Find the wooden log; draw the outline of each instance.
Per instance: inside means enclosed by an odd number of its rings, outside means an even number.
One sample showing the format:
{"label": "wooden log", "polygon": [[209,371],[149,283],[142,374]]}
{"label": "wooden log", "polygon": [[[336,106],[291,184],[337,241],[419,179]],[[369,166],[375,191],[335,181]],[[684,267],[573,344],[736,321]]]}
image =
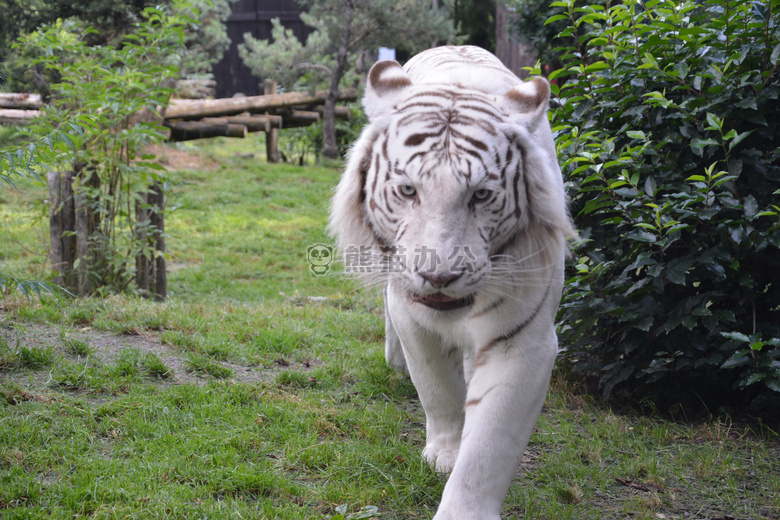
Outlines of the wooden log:
{"label": "wooden log", "polygon": [[[171,105],[167,108],[164,118],[169,119],[199,119],[205,117],[212,117],[239,114],[243,112],[261,112],[294,106],[323,104],[327,92],[321,91],[312,95],[300,92],[294,92],[237,98],[232,98],[208,100],[172,100]],[[338,100],[344,101],[357,99],[358,95],[356,89],[346,89],[339,95]]]}
{"label": "wooden log", "polygon": [[319,113],[315,111],[291,110],[282,112],[283,122],[283,128],[292,128],[308,126],[314,124],[319,123],[321,117]]}
{"label": "wooden log", "polygon": [[227,117],[228,122],[234,124],[243,124],[247,127],[249,131],[267,131],[265,130],[255,130],[249,128],[251,127],[259,127],[262,121],[267,120],[269,130],[278,129],[282,128],[283,124],[283,119],[281,115],[266,114],[264,115],[254,115],[232,116]]}
{"label": "wooden log", "polygon": [[[266,158],[268,163],[280,163],[280,154],[278,148],[278,129],[269,129],[266,133]],[[266,78],[264,85],[264,95],[273,95],[277,94],[277,82]]]}
{"label": "wooden log", "polygon": [[263,116],[258,117],[246,116],[245,117],[235,116],[236,117],[212,118],[204,118],[198,121],[205,124],[227,125],[231,124],[245,126],[248,132],[265,132],[269,131],[271,127],[270,120]]}
{"label": "wooden log", "polygon": [[203,118],[199,122],[211,124],[234,124],[246,126],[248,132],[267,132],[272,129],[277,129],[282,127],[283,118],[279,115],[244,115],[242,116],[233,116],[217,118]]}
{"label": "wooden log", "polygon": [[[349,107],[345,106],[335,106],[335,118],[341,120],[350,120],[351,116],[351,111]],[[324,105],[317,105],[311,109],[317,112],[322,116],[324,112]]]}
{"label": "wooden log", "polygon": [[164,125],[171,129],[170,141],[182,141],[223,136],[228,137],[241,138],[245,138],[247,134],[247,127],[242,125],[227,123],[214,124],[197,121],[187,121],[175,122],[165,121]]}
{"label": "wooden log", "polygon": [[32,120],[40,115],[40,111],[36,110],[0,109],[0,125],[16,126],[30,124]]}
{"label": "wooden log", "polygon": [[0,108],[17,109],[27,110],[28,109],[38,109],[42,107],[43,103],[41,96],[38,94],[16,93],[0,93]]}

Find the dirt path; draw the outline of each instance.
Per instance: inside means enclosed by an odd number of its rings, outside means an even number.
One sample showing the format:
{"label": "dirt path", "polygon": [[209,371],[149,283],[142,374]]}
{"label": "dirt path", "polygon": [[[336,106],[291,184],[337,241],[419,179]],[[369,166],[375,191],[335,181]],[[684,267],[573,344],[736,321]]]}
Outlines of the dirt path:
{"label": "dirt path", "polygon": [[[189,351],[166,344],[156,333],[147,332],[128,334],[120,334],[94,329],[90,327],[58,328],[47,325],[8,321],[0,323],[0,338],[13,351],[17,351],[21,348],[34,349],[53,348],[57,356],[62,356],[73,361],[85,362],[86,358],[66,351],[65,341],[80,341],[88,345],[90,350],[89,359],[93,366],[114,365],[126,349],[136,350],[140,355],[155,354],[170,371],[165,377],[148,378],[149,382],[153,382],[160,385],[205,384],[215,379],[194,369],[188,361]],[[248,383],[271,380],[282,370],[297,370],[304,371],[310,368],[312,363],[299,364],[280,359],[267,366],[250,366],[228,361],[212,361],[231,371],[230,380]],[[4,371],[0,361],[0,373],[4,378],[28,380],[31,374],[38,384],[44,385],[48,382],[50,367],[34,371],[26,370]]]}

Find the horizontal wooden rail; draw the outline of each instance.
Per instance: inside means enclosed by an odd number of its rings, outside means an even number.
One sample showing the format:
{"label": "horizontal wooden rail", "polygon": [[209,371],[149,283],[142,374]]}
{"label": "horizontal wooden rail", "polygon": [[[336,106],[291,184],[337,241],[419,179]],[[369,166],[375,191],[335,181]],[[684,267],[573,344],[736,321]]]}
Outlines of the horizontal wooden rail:
{"label": "horizontal wooden rail", "polygon": [[[324,103],[327,94],[321,91],[312,95],[307,93],[295,92],[246,97],[203,100],[172,100],[164,114],[164,119],[199,119],[205,117],[212,117],[236,115],[246,112],[255,113],[299,106],[318,105]],[[347,101],[356,100],[358,96],[356,89],[345,89],[338,98],[339,101]]]}
{"label": "horizontal wooden rail", "polygon": [[32,109],[38,109],[42,107],[43,103],[41,96],[38,94],[16,93],[0,93],[0,108],[17,109],[27,110]]}
{"label": "horizontal wooden rail", "polygon": [[4,109],[0,109],[0,125],[20,126],[29,124],[34,118],[40,115],[40,111],[36,110],[5,109]]}

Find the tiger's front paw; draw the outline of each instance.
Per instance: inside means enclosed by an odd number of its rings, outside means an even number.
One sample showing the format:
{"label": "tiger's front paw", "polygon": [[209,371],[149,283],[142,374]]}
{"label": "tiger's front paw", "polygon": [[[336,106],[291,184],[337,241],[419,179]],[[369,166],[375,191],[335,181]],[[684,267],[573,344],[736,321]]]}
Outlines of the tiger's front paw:
{"label": "tiger's front paw", "polygon": [[458,447],[450,448],[439,447],[433,444],[428,444],[422,453],[423,457],[434,470],[439,473],[451,473],[458,455]]}
{"label": "tiger's front paw", "polygon": [[434,520],[462,520],[466,519],[471,520],[501,520],[499,516],[480,511],[479,512],[455,510],[445,510],[439,509],[433,519]]}

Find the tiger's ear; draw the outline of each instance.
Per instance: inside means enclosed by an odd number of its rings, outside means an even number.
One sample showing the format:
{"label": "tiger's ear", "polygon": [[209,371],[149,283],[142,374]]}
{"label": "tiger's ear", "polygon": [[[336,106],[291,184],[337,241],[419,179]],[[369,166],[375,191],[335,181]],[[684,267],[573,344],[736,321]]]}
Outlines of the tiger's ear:
{"label": "tiger's ear", "polygon": [[526,124],[532,132],[540,122],[545,121],[547,112],[550,93],[550,86],[547,80],[541,77],[534,77],[529,81],[523,82],[512,88],[501,97],[501,103],[503,107]]}
{"label": "tiger's ear", "polygon": [[529,207],[527,213],[533,222],[527,229],[532,230],[540,240],[536,243],[546,244],[546,235],[564,238],[573,238],[577,236],[569,217],[563,179],[557,159],[555,143],[547,117],[550,87],[546,79],[539,77],[534,78],[512,88],[503,96],[502,104],[510,114],[509,123],[522,152],[526,191]]}
{"label": "tiger's ear", "polygon": [[390,60],[382,60],[373,65],[368,75],[366,91],[363,101],[365,112],[371,121],[391,112],[394,107],[402,98],[405,92],[412,84],[411,80],[398,62]]}

